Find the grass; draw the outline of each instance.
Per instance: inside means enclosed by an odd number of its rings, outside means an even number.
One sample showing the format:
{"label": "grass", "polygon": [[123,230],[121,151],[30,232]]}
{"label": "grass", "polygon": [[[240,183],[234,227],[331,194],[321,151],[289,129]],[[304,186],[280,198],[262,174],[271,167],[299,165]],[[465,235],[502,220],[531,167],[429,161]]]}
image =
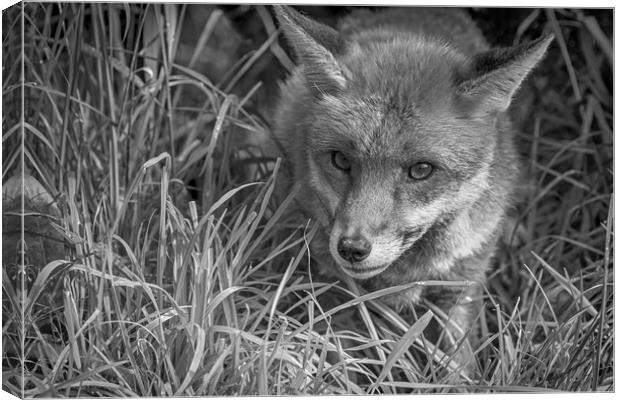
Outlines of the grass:
{"label": "grass", "polygon": [[[613,212],[611,54],[610,13],[578,10],[528,10],[512,35],[534,38],[544,26],[558,38],[530,84],[532,106],[520,138],[532,177],[514,232],[500,245],[497,268],[489,275],[484,308],[477,317],[483,335],[476,352],[476,379],[462,375],[457,365],[423,336],[423,328],[437,316],[430,310],[411,326],[382,302],[381,297],[425,281],[361,295],[350,282],[335,282],[310,270],[308,245],[317,228],[295,216],[294,190],[281,196],[277,188],[281,163],[264,155],[257,143],[270,132],[261,115],[266,89],[256,78],[273,66],[291,64],[278,42],[268,8],[242,6],[213,11],[194,41],[205,44],[216,39],[218,19],[242,15],[261,29],[262,38],[251,53],[241,55],[219,80],[211,80],[197,70],[202,48],[192,48],[185,64],[177,63],[183,17],[196,10],[169,5],[24,3],[24,52],[21,48],[21,4],[3,13],[3,362],[3,389],[19,396],[173,396],[434,392],[613,391]],[[22,154],[27,174],[25,214],[18,197],[6,195],[12,189],[19,192]],[[20,256],[21,243],[14,230],[24,213],[25,265]]]}

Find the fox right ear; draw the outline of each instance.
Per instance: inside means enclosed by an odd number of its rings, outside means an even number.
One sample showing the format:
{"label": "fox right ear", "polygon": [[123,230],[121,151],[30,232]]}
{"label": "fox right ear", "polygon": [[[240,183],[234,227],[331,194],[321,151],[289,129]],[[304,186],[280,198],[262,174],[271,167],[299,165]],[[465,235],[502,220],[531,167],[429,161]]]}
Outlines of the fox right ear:
{"label": "fox right ear", "polygon": [[487,111],[505,111],[509,106],[515,93],[528,74],[543,57],[554,36],[550,34],[542,37],[532,42],[522,44],[506,49],[495,49],[475,56],[472,63],[474,77],[460,84],[457,89],[458,93],[483,105],[483,109]]}
{"label": "fox right ear", "polygon": [[294,51],[298,62],[304,66],[304,72],[308,85],[320,93],[328,93],[344,89],[346,85],[345,68],[338,63],[334,56],[344,49],[344,42],[338,32],[332,28],[307,18],[288,6],[274,5],[275,13],[284,34]]}

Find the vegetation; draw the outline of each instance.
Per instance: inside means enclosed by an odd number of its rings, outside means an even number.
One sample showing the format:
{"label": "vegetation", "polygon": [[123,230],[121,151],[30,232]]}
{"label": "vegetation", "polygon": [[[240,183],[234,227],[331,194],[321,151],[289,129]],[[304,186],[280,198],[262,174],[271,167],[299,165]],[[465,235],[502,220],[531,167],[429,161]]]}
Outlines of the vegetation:
{"label": "vegetation", "polygon": [[[283,168],[281,162],[264,156],[260,144],[270,131],[266,117],[277,80],[292,63],[279,43],[270,10],[263,6],[205,6],[201,9],[168,4],[22,3],[3,12],[3,311],[3,389],[19,396],[173,396],[494,391],[613,391],[613,127],[611,11],[520,9],[516,23],[506,23],[499,10],[471,10],[485,32],[499,32],[496,43],[537,37],[543,29],[555,32],[556,42],[522,94],[532,107],[515,114],[523,123],[522,146],[532,177],[514,230],[500,246],[497,268],[491,273],[479,319],[483,339],[476,350],[476,376],[465,376],[454,362],[422,336],[422,329],[434,316],[432,309],[411,326],[382,302],[382,297],[408,285],[361,295],[352,282],[336,282],[312,270],[308,245],[316,228],[294,213],[294,190],[281,194],[275,189]],[[208,16],[194,33],[183,30],[192,14]],[[307,9],[325,15],[325,7]]]}

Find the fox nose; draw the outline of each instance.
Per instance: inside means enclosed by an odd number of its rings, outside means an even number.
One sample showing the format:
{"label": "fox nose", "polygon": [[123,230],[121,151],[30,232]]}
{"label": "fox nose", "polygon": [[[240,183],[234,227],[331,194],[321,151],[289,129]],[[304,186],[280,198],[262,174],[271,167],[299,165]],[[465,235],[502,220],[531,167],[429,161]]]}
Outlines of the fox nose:
{"label": "fox nose", "polygon": [[371,243],[365,238],[361,236],[354,237],[344,237],[340,238],[337,248],[338,252],[342,258],[352,263],[362,261],[367,258],[371,251],[372,247]]}

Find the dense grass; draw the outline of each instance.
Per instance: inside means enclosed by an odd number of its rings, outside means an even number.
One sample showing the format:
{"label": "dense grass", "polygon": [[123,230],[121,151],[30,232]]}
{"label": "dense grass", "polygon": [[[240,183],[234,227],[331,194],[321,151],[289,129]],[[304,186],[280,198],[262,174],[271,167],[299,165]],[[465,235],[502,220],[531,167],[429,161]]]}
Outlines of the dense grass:
{"label": "dense grass", "polygon": [[[310,270],[308,244],[316,229],[294,213],[294,186],[287,194],[275,189],[282,163],[264,156],[259,144],[269,133],[269,124],[258,115],[269,109],[270,86],[261,87],[257,78],[291,65],[276,39],[273,22],[266,7],[232,7],[212,13],[193,41],[202,44],[215,40],[217,18],[238,16],[263,33],[260,40],[219,79],[208,78],[194,68],[204,49],[191,48],[187,63],[177,64],[184,8],[170,5],[78,4],[24,4],[24,49],[21,45],[22,10],[17,6],[3,13],[3,251],[21,248],[12,231],[20,222],[21,203],[4,195],[20,180],[22,154],[26,172],[26,266],[21,268],[21,257],[3,257],[3,389],[22,396],[120,396],[438,392],[473,391],[613,390],[613,229],[611,12],[522,10],[523,18],[508,35],[534,38],[545,27],[558,38],[525,93],[533,106],[521,114],[525,133],[520,138],[532,177],[514,230],[500,247],[497,267],[490,275],[483,309],[477,317],[484,337],[476,351],[475,377],[464,376],[456,365],[420,333],[434,316],[432,309],[411,326],[380,300],[403,286],[363,295],[352,282],[336,282]],[[492,28],[492,12],[476,9],[477,18]],[[46,257],[35,252],[43,246]]]}

